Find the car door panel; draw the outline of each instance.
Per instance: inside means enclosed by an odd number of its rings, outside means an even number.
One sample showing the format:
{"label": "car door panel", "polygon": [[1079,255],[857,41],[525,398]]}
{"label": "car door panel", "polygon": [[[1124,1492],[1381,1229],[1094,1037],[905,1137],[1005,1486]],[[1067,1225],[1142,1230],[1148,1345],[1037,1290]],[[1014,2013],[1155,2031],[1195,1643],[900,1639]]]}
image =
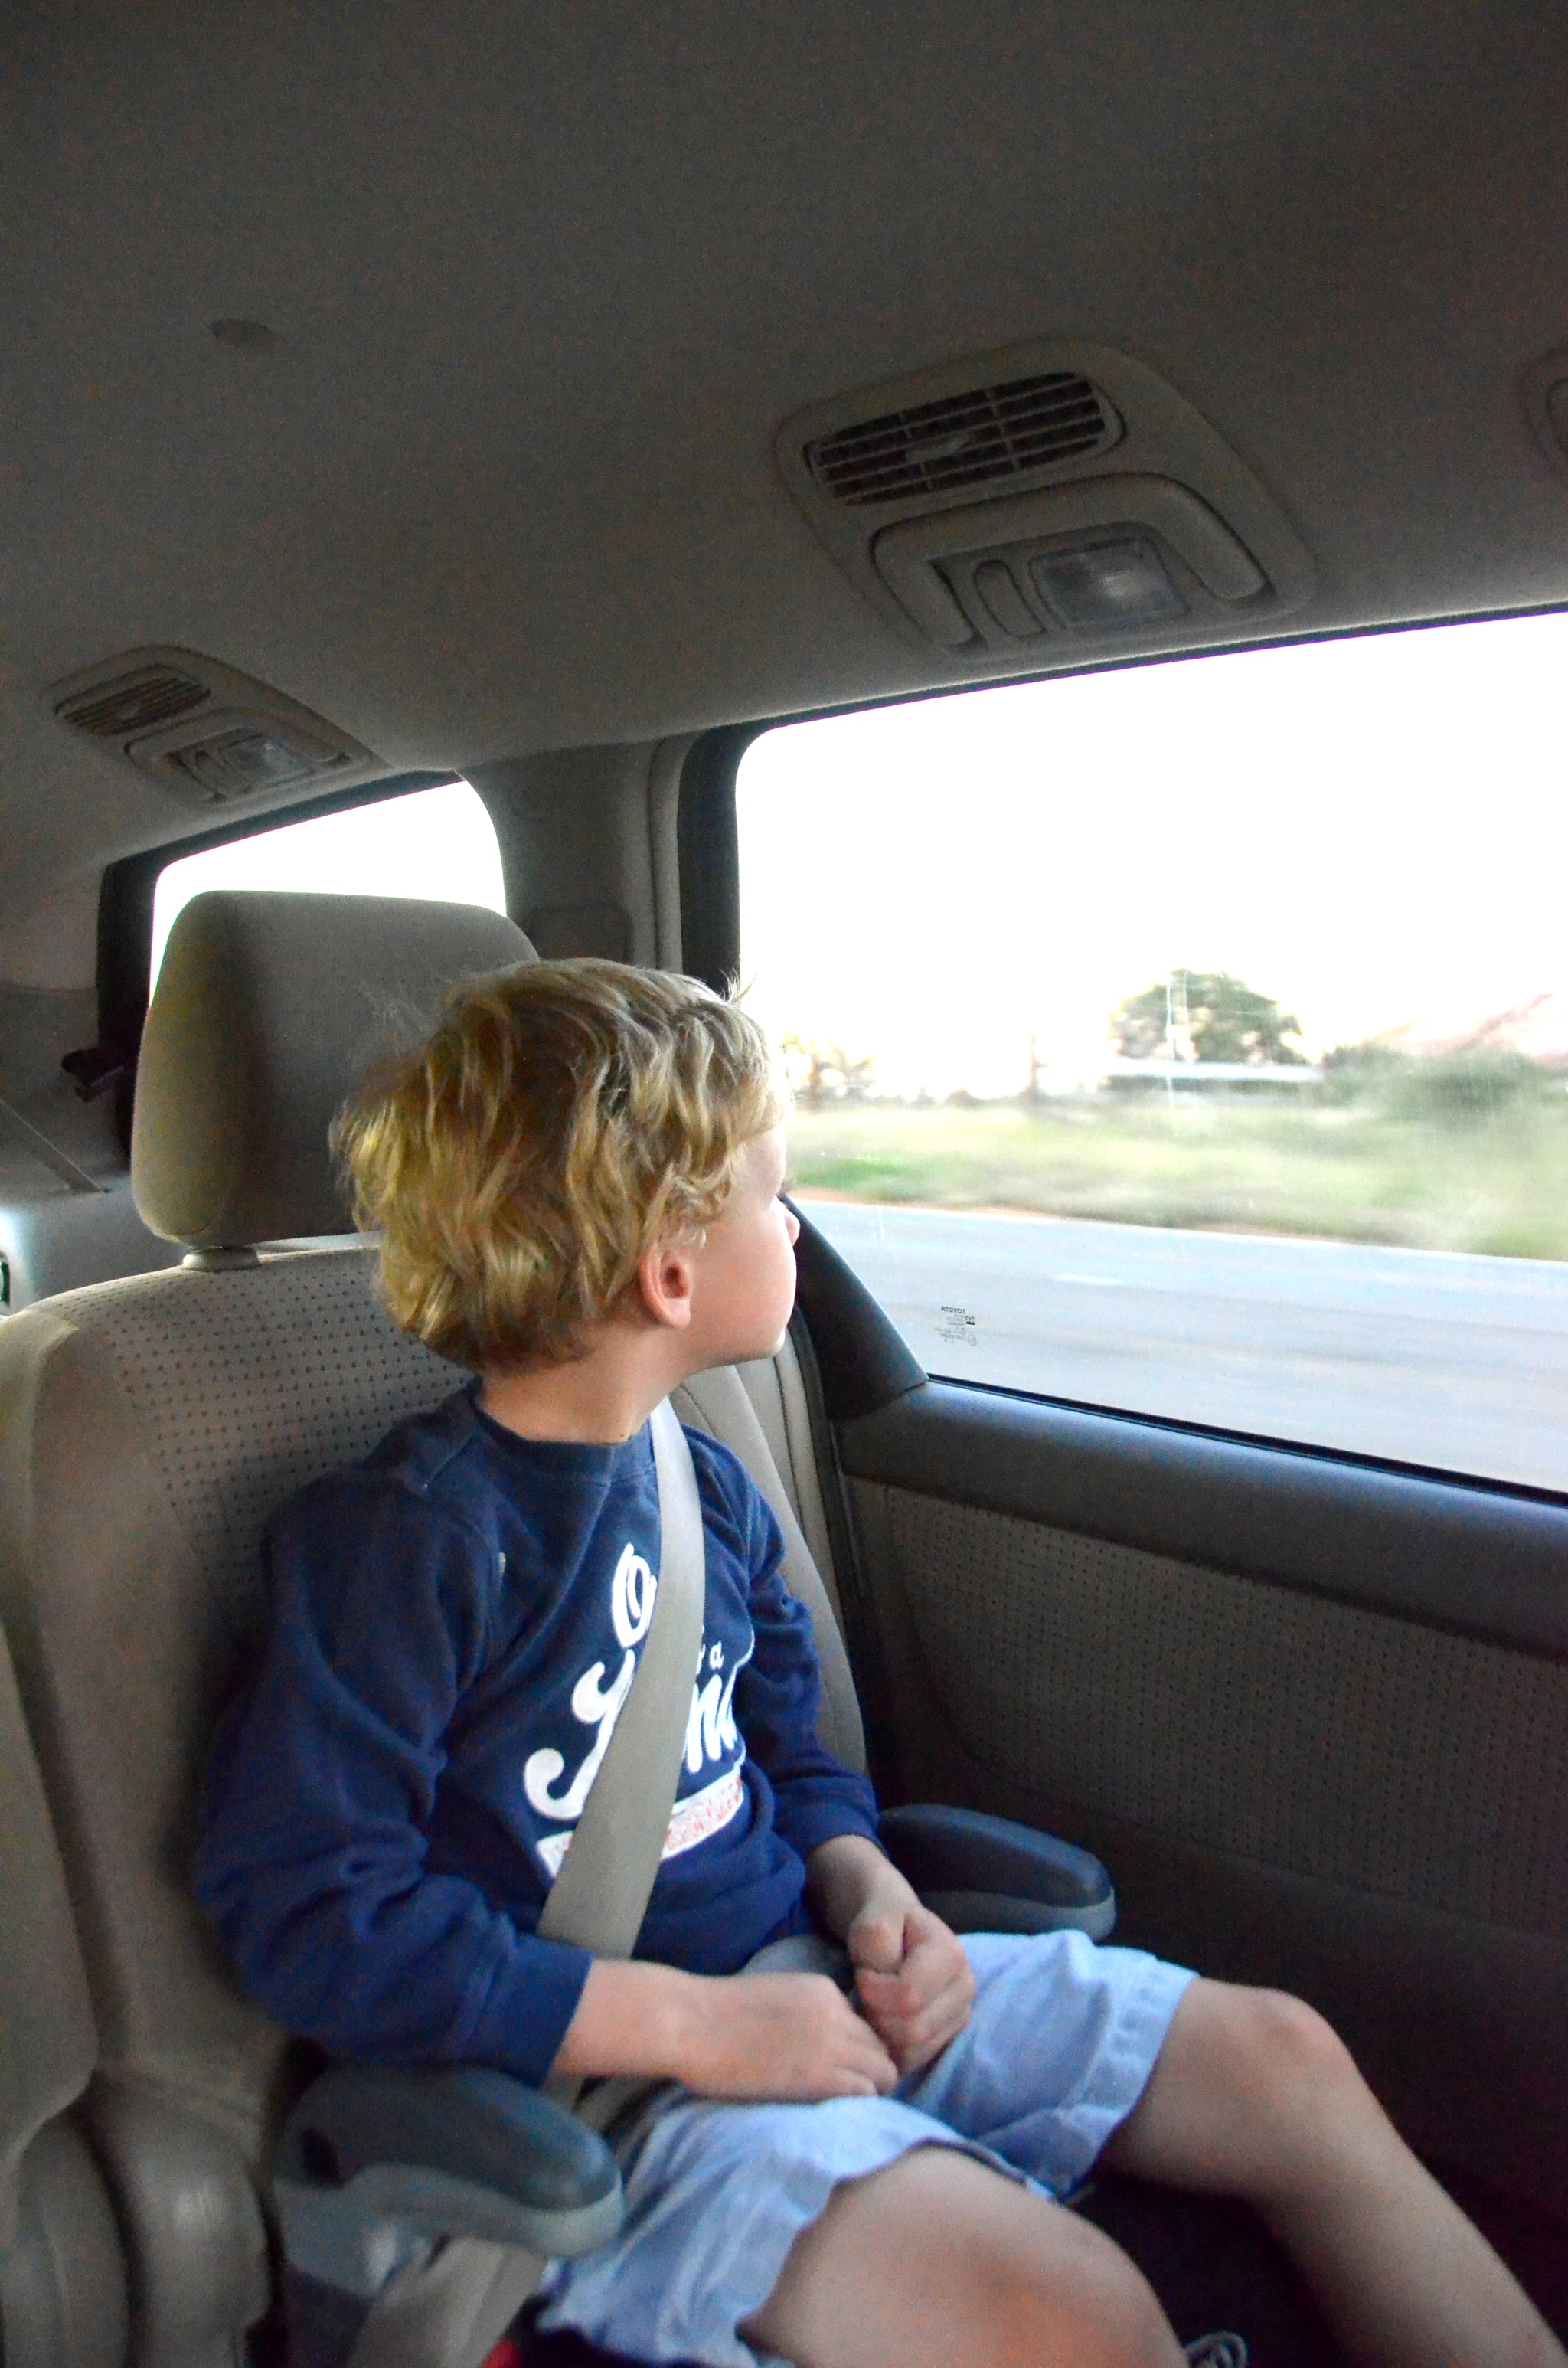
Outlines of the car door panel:
{"label": "car door panel", "polygon": [[804,1245],[801,1298],[817,1343],[858,1563],[845,1608],[866,1697],[889,1708],[869,1720],[873,1759],[885,1788],[1024,1818],[1086,1845],[1110,1865],[1123,1909],[1118,1937],[1229,1978],[1273,1984],[1310,1997],[1338,2026],[1409,2135],[1432,2158],[1560,2208],[1568,2191],[1568,1507],[1545,1499],[937,1381],[911,1383],[869,1294],[817,1241]]}

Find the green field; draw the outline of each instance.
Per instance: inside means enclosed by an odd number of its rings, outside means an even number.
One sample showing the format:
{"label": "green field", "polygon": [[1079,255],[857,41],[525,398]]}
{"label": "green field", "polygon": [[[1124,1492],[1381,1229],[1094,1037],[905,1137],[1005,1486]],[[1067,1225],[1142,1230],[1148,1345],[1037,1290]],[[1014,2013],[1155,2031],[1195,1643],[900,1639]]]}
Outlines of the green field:
{"label": "green field", "polygon": [[1399,1094],[1339,1100],[1309,1090],[1290,1098],[1158,1093],[1129,1099],[1108,1094],[1073,1101],[919,1106],[869,1102],[797,1108],[790,1121],[792,1175],[798,1187],[869,1201],[1017,1210],[1158,1226],[1291,1235],[1551,1259],[1568,1259],[1568,1094],[1556,1086],[1482,1107],[1444,1108],[1441,1096],[1421,1096],[1431,1107],[1402,1108]]}

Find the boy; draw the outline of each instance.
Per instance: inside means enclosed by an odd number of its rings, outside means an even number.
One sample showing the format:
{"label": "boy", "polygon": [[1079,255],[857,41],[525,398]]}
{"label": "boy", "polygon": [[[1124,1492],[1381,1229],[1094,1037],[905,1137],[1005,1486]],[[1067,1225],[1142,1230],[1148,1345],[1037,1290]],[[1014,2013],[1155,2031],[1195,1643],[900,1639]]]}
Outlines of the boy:
{"label": "boy", "polygon": [[[795,1221],[780,1201],[785,1152],[765,1042],[746,1017],[691,981],[587,961],[534,964],[469,986],[392,1086],[352,1105],[339,1133],[362,1223],[382,1229],[382,1283],[394,1319],[479,1379],[285,1508],[268,1533],[276,1626],[253,1692],[222,1733],[206,1798],[199,1884],[251,1992],[275,2018],[343,2055],[493,2064],[520,2076],[639,2074],[677,2083],[627,2167],[627,2225],[612,2246],[554,2271],[546,2321],[642,2359],[743,2368],[759,2353],[814,2368],[1050,2362],[1056,2368],[1172,2368],[1182,2353],[1134,2266],[1094,2227],[1055,2203],[1098,2158],[1167,2183],[1250,2199],[1293,2252],[1351,2355],[1384,2368],[1563,2366],[1564,2355],[1487,2247],[1404,2148],[1328,2028],[1299,2001],[1214,1982],[1078,1935],[954,1938],[880,1853],[871,1793],[815,1741],[818,1682],[804,1615],[781,1588],[777,1525],[732,1455],[692,1434],[707,1542],[706,1627],[678,1797],[635,1961],[604,1962],[532,1931],[608,1740],[653,1611],[659,1528],[646,1417],[672,1388],[702,1369],[776,1352],[793,1304]],[[814,1931],[844,1944],[856,2003],[825,1973],[741,1971],[766,1941]]]}

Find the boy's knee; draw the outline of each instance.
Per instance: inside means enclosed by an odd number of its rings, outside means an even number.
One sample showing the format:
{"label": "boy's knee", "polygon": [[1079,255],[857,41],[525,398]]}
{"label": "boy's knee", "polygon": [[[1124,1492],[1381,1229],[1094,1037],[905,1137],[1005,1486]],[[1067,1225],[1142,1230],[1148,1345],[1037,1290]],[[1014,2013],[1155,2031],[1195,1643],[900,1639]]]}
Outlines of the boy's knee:
{"label": "boy's knee", "polygon": [[1349,2135],[1381,2115],[1344,2043],[1317,2010],[1291,1995],[1268,1989],[1237,1989],[1227,2019],[1231,2079],[1267,2155],[1266,2167],[1286,2185],[1328,2171]]}
{"label": "boy's knee", "polygon": [[1097,2227],[966,2157],[936,2146],[915,2149],[881,2170],[838,2186],[822,2217],[799,2237],[770,2298],[739,2330],[755,2348],[818,2368],[877,2358],[950,2358],[969,2368],[1016,2368],[1019,2362],[1050,2361],[1054,2368],[1182,2368],[1182,2356],[1167,2320],[1138,2269]]}
{"label": "boy's knee", "polygon": [[1060,2209],[1052,2214],[1049,2242],[1031,2247],[999,2239],[980,2267],[985,2289],[974,2318],[991,2338],[980,2357],[999,2363],[1049,2357],[1055,2368],[1166,2368],[1182,2358],[1168,2321],[1142,2275],[1128,2257],[1096,2227]]}
{"label": "boy's knee", "polygon": [[1293,2109],[1313,2099],[1366,2092],[1348,2049],[1325,2019],[1303,2000],[1283,1992],[1263,1988],[1235,1991],[1234,2044],[1241,2079],[1261,2101],[1270,2098],[1284,2099]]}

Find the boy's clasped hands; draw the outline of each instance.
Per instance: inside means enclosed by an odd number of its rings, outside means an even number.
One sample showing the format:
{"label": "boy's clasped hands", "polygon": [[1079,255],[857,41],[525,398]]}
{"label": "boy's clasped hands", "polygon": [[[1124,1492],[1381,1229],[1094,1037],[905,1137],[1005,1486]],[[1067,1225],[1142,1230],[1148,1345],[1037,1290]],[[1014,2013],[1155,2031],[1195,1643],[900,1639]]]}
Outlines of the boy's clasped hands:
{"label": "boy's clasped hands", "polygon": [[952,1930],[920,1902],[913,1888],[869,1839],[846,1833],[818,1846],[807,1862],[810,1895],[818,1928],[841,1939],[855,1972],[855,2002],[825,1974],[788,1971],[699,1975],[653,1962],[597,1959],[553,2069],[570,2075],[632,2074],[678,2081],[698,2096],[735,2100],[807,2101],[891,2094],[901,2081],[933,2062],[969,2021],[976,1987],[967,1956]]}
{"label": "boy's clasped hands", "polygon": [[851,1925],[844,1939],[856,1973],[856,1987],[861,2012],[885,2049],[900,2079],[926,2068],[967,2024],[975,1990],[974,1976],[958,1938],[939,1918],[914,1898],[901,1909],[869,1907]]}
{"label": "boy's clasped hands", "polygon": [[710,1995],[706,2033],[698,2037],[679,2077],[696,2092],[718,2097],[800,2100],[892,2093],[900,2080],[931,2064],[969,2021],[975,1982],[960,1941],[870,1842],[846,1835],[820,1847],[809,1861],[812,1897],[824,1925],[840,1934],[855,1972],[858,2006],[825,1975],[790,1972],[745,1974],[704,1985]]}

